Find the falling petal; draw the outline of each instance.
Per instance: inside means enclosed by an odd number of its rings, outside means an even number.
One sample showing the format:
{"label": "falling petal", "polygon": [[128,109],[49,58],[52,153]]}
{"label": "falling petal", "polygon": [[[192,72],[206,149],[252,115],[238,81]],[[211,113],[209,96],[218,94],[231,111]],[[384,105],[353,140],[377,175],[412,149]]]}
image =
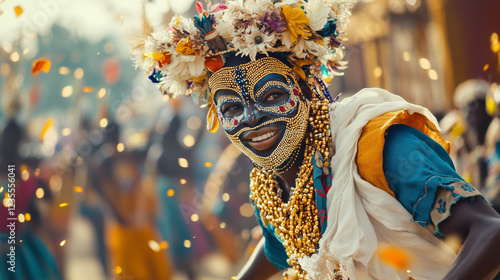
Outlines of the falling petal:
{"label": "falling petal", "polygon": [[44,58],[39,58],[34,61],[32,67],[32,73],[33,75],[37,75],[40,71],[47,73],[50,71],[51,63],[52,62],[48,59]]}
{"label": "falling petal", "polygon": [[43,141],[45,136],[47,132],[51,127],[53,122],[53,119],[51,118],[49,118],[45,124],[42,130],[39,139],[40,137],[40,141]]}
{"label": "falling petal", "polygon": [[83,92],[89,93],[94,91],[94,88],[89,86],[85,86],[83,89]]}
{"label": "falling petal", "polygon": [[17,6],[15,7],[14,8],[14,12],[15,10],[16,17],[19,17],[23,12],[23,8],[21,6]]}
{"label": "falling petal", "polygon": [[119,60],[115,58],[110,58],[105,61],[105,62],[102,69],[104,79],[106,83],[111,85],[115,84],[119,81],[121,73]]}
{"label": "falling petal", "polygon": [[169,245],[167,241],[161,241],[160,244],[160,248],[163,250],[167,249]]}
{"label": "falling petal", "polygon": [[410,255],[401,247],[389,244],[380,245],[378,250],[378,254],[381,260],[385,263],[397,269],[401,270],[405,270],[409,267],[410,259]]}

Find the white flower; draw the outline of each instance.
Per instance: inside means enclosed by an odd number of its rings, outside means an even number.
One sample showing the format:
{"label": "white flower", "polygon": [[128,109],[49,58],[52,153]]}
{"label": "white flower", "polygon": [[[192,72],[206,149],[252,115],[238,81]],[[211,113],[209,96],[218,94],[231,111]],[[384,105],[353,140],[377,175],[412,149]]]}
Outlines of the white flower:
{"label": "white flower", "polygon": [[264,32],[260,30],[255,26],[252,25],[247,28],[245,34],[240,42],[237,42],[239,51],[238,51],[237,55],[248,56],[254,61],[258,52],[268,55],[267,49],[272,49],[271,43],[273,42],[274,36],[273,34],[269,34]]}
{"label": "white flower", "polygon": [[228,7],[227,11],[242,10],[244,9],[244,1],[242,0],[236,0],[232,1],[227,1],[226,3],[227,9]]}
{"label": "white flower", "polygon": [[235,35],[234,19],[231,14],[231,13],[227,12],[222,14],[218,21],[218,23],[215,28],[219,33],[219,34],[226,42],[230,42],[231,40]]}
{"label": "white flower", "polygon": [[259,16],[263,13],[271,9],[273,5],[271,1],[267,0],[246,0],[244,4],[244,8],[246,13],[251,15],[253,19],[258,19]]}
{"label": "white flower", "polygon": [[176,75],[171,75],[173,74],[172,72],[168,72],[170,75],[167,75],[163,77],[162,78],[159,85],[162,91],[164,91],[175,96],[182,95],[186,93],[187,88],[187,84],[186,80],[182,79],[178,79]]}
{"label": "white flower", "polygon": [[185,56],[181,55],[176,55],[172,61],[167,67],[168,73],[173,73],[180,79],[188,79],[192,77],[196,77],[201,76],[205,68],[204,63],[204,57],[201,55],[190,56],[192,55]]}
{"label": "white flower", "polygon": [[177,30],[184,35],[188,33],[192,36],[199,34],[199,30],[194,26],[194,23],[192,18],[187,18],[180,16],[176,16],[174,17],[173,17],[170,23],[171,27]]}
{"label": "white flower", "polygon": [[305,58],[307,55],[306,51],[305,53],[306,45],[306,40],[301,37],[300,37],[295,45],[292,50],[296,57],[299,58]]}
{"label": "white flower", "polygon": [[283,45],[290,49],[292,48],[293,42],[291,38],[291,35],[289,31],[286,31],[282,33],[282,36],[281,41]]}
{"label": "white flower", "polygon": [[309,27],[315,31],[323,29],[327,22],[331,10],[329,7],[325,7],[325,4],[323,0],[309,0],[304,6],[305,11],[307,16],[309,20]]}

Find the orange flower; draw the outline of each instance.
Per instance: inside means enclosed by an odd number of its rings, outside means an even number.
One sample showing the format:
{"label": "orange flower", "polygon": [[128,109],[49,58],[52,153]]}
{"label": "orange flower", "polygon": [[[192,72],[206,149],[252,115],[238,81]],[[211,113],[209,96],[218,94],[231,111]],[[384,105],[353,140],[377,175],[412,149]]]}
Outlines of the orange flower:
{"label": "orange flower", "polygon": [[170,57],[171,59],[171,54],[167,52],[166,53],[154,52],[145,52],[143,55],[146,57],[150,57],[154,60],[159,62],[160,63],[160,67],[162,67],[163,64],[168,64],[171,62]]}
{"label": "orange flower", "polygon": [[33,75],[37,75],[40,71],[47,73],[50,71],[51,63],[52,62],[48,59],[44,58],[39,58],[33,62],[32,69],[32,73]]}
{"label": "orange flower", "polygon": [[295,43],[298,41],[298,37],[301,36],[305,39],[308,39],[312,35],[310,30],[308,26],[309,20],[306,15],[304,11],[301,7],[292,8],[292,7],[288,5],[284,5],[282,9],[282,13],[287,23],[287,29],[290,33],[292,42]]}
{"label": "orange flower", "polygon": [[188,37],[184,40],[179,41],[176,47],[176,52],[179,53],[184,56],[195,55],[196,55],[196,51],[193,49],[193,45],[192,44],[189,40],[189,37]]}

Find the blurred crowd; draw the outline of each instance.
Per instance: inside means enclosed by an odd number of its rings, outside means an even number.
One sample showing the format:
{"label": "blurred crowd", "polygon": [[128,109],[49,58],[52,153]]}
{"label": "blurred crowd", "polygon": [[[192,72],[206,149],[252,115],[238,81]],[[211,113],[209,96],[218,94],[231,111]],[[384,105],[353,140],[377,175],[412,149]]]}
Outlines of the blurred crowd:
{"label": "blurred crowd", "polygon": [[[140,147],[128,148],[121,136],[121,126],[110,118],[105,125],[83,118],[75,132],[62,137],[56,146],[55,153],[49,157],[23,156],[20,147],[42,148],[43,139],[29,139],[24,127],[12,116],[2,120],[0,146],[2,167],[13,166],[16,174],[15,211],[18,222],[15,237],[17,272],[11,274],[6,268],[1,270],[2,279],[224,279],[235,273],[236,264],[243,261],[260,235],[253,217],[253,208],[248,202],[248,176],[250,165],[227,140],[221,145],[210,143],[218,139],[202,141],[204,131],[201,119],[196,116],[185,117],[181,112],[183,105],[176,99],[158,113],[157,119],[143,137],[148,140]],[[8,206],[8,168],[1,170],[2,194],[4,206]],[[2,267],[7,263],[9,246],[2,238]],[[9,207],[0,207],[0,219],[7,221]],[[1,235],[9,236],[9,230],[4,226]],[[218,262],[216,266],[209,266],[212,261]]]}

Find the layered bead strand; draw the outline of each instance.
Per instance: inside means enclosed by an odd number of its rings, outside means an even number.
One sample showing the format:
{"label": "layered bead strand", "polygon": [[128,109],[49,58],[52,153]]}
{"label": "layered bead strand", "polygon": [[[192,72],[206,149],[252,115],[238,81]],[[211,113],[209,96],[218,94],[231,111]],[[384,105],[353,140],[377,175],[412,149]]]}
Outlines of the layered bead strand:
{"label": "layered bead strand", "polygon": [[[319,222],[315,200],[315,194],[313,180],[313,163],[316,153],[320,153],[324,161],[321,165],[328,167],[331,154],[329,148],[331,141],[328,107],[328,100],[319,101],[316,97],[312,99],[309,120],[309,131],[305,141],[304,157],[295,181],[295,185],[291,188],[288,202],[283,201],[281,197],[281,190],[276,180],[276,175],[274,171],[261,168],[254,168],[250,174],[251,182],[251,198],[260,212],[261,219],[266,226],[269,224],[275,227],[275,231],[282,241],[287,253],[289,265],[294,268],[299,279],[306,279],[307,275],[298,262],[299,258],[312,255],[318,249],[317,245],[321,237]],[[288,279],[286,273],[284,279]]]}

